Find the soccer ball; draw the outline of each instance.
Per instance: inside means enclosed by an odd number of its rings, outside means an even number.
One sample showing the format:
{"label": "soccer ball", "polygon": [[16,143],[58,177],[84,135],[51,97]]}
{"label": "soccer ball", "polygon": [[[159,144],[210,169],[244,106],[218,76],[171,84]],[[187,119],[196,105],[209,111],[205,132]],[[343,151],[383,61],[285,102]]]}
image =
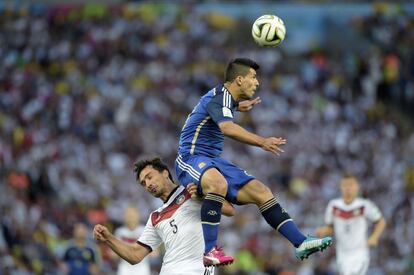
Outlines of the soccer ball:
{"label": "soccer ball", "polygon": [[286,30],[283,20],[278,17],[274,15],[263,15],[258,18],[254,21],[252,28],[252,35],[256,43],[261,46],[268,47],[275,47],[279,45],[285,38]]}

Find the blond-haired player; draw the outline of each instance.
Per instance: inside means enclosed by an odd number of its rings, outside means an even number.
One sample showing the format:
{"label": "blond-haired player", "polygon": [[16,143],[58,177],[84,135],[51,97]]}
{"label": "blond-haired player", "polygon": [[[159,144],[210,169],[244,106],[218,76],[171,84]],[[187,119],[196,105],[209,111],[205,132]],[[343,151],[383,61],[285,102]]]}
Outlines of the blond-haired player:
{"label": "blond-haired player", "polygon": [[[114,235],[118,238],[127,243],[134,244],[144,231],[144,226],[139,225],[140,218],[138,210],[134,207],[127,207],[124,213],[124,225],[116,229]],[[150,267],[148,259],[144,259],[140,263],[136,265],[132,265],[123,259],[121,259],[118,266],[117,275],[133,275],[137,274],[144,275],[151,275]]]}
{"label": "blond-haired player", "polygon": [[[366,274],[369,264],[369,248],[377,246],[380,237],[385,228],[386,223],[378,207],[370,200],[358,197],[359,191],[359,184],[356,178],[351,175],[346,175],[341,179],[340,186],[342,197],[331,200],[328,204],[325,214],[325,226],[318,228],[316,234],[319,236],[331,235],[333,232],[336,239],[336,252],[338,268],[341,275],[361,275]],[[368,238],[368,223],[374,223],[374,229]]]}

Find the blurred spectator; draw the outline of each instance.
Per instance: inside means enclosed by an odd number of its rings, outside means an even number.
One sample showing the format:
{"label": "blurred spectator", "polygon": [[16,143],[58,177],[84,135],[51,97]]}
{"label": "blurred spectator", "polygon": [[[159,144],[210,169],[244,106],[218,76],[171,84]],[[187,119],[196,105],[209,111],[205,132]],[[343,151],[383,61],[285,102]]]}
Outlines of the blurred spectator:
{"label": "blurred spectator", "polygon": [[[120,227],[115,230],[114,235],[119,239],[125,242],[130,243],[135,243],[141,235],[145,227],[139,224],[140,219],[139,214],[136,208],[132,207],[128,207],[125,211],[124,216],[124,226]],[[133,275],[135,274],[150,275],[150,269],[149,260],[145,257],[139,264],[133,265],[129,264],[126,260],[120,259],[117,272],[118,275]]]}
{"label": "blurred spectator", "polygon": [[67,246],[63,256],[63,261],[66,266],[67,274],[72,275],[80,275],[99,274],[98,260],[98,256],[95,243],[89,243],[87,238],[88,230],[85,224],[81,223],[74,224],[73,235],[73,240],[70,240],[67,244]]}

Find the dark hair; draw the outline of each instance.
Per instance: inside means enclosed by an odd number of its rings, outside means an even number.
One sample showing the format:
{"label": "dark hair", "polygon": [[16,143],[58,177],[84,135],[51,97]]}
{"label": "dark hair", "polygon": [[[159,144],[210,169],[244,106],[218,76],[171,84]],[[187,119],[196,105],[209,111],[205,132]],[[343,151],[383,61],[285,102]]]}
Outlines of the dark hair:
{"label": "dark hair", "polygon": [[257,71],[260,67],[256,62],[250,59],[244,58],[237,58],[229,62],[226,69],[225,76],[225,82],[229,82],[233,81],[236,77],[240,75],[244,76],[248,74],[250,68],[251,68]]}
{"label": "dark hair", "polygon": [[156,157],[152,159],[146,159],[135,162],[134,167],[134,171],[136,174],[136,180],[139,181],[139,176],[142,170],[146,168],[147,166],[151,166],[156,170],[160,172],[162,172],[166,169],[169,175],[169,178],[173,183],[174,181],[171,174],[166,164],[162,162],[161,158],[157,157]]}

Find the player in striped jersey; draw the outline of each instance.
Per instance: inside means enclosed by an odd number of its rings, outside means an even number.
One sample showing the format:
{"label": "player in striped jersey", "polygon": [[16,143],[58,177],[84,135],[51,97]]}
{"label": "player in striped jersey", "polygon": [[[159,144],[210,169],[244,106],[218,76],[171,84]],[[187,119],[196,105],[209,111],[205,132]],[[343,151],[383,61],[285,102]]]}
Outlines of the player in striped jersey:
{"label": "player in striped jersey", "polygon": [[[341,275],[363,275],[367,273],[369,262],[369,248],[377,246],[380,237],[385,228],[386,222],[377,206],[369,200],[358,197],[359,189],[359,185],[357,179],[353,176],[347,175],[342,178],[340,185],[342,197],[330,201],[326,209],[325,220],[326,225],[317,229],[317,235],[320,236],[330,235],[335,232],[336,246],[336,252],[338,268]],[[369,238],[367,237],[368,221],[375,224],[374,229]]]}
{"label": "player in striped jersey", "polygon": [[252,99],[259,85],[256,75],[259,65],[250,59],[239,58],[230,62],[227,66],[224,83],[213,88],[204,95],[189,115],[182,130],[179,143],[178,156],[175,163],[177,175],[180,183],[186,185],[194,181],[198,186],[198,192],[205,195],[201,211],[201,218],[205,245],[204,258],[204,265],[220,265],[232,261],[232,257],[219,253],[215,250],[221,214],[220,209],[226,198],[230,203],[241,204],[253,203],[257,205],[267,223],[288,239],[296,248],[296,256],[301,259],[306,258],[317,251],[322,250],[331,244],[332,240],[328,237],[321,239],[303,235],[286,211],[280,205],[268,187],[241,168],[220,157],[223,147],[224,135],[243,143],[259,147],[277,155],[284,151],[279,147],[287,142],[284,138],[276,137],[263,137],[250,132],[233,122],[235,111],[249,111],[260,102],[260,98]]}
{"label": "player in striped jersey", "polygon": [[[161,199],[165,203],[160,208],[152,212],[141,235],[134,244],[129,244],[124,242],[112,235],[106,227],[101,225],[96,225],[94,229],[94,238],[99,241],[103,242],[122,258],[131,264],[136,264],[140,262],[150,253],[163,243],[166,251],[164,255],[160,275],[209,275],[214,273],[214,267],[204,267],[202,259],[204,248],[203,236],[200,221],[200,211],[201,203],[197,200],[191,199],[191,194],[183,186],[175,184],[167,166],[158,158],[150,160],[144,160],[140,161],[135,164],[135,170],[137,181],[153,196]],[[234,208],[229,203],[225,203],[222,210],[225,215],[234,215]]]}

